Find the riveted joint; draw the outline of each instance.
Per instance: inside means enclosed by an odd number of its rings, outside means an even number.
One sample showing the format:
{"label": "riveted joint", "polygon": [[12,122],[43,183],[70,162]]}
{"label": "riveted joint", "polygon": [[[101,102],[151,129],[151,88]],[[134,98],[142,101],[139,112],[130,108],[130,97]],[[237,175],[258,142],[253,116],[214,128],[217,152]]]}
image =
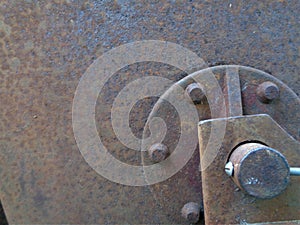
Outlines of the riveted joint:
{"label": "riveted joint", "polygon": [[280,91],[278,86],[272,82],[266,81],[268,82],[264,82],[258,86],[257,91],[257,95],[259,100],[263,103],[267,104],[271,102],[276,99],[278,99],[280,95]]}
{"label": "riveted joint", "polygon": [[160,162],[166,159],[169,154],[169,150],[168,150],[167,146],[161,143],[156,143],[149,148],[148,153],[151,160],[152,161],[156,163]]}
{"label": "riveted joint", "polygon": [[199,204],[194,202],[190,202],[186,204],[185,204],[182,209],[181,212],[182,216],[189,222],[192,223],[196,223],[198,222],[200,218],[200,214],[201,208]]}

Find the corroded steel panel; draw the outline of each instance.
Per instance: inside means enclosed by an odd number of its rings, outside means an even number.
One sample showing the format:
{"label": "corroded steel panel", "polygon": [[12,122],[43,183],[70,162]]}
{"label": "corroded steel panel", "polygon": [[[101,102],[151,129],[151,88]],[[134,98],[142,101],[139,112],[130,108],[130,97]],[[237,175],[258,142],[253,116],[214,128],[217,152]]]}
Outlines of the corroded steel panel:
{"label": "corroded steel panel", "polygon": [[[228,2],[210,1],[197,2],[189,1],[83,1],[60,0],[48,1],[26,0],[2,0],[0,6],[0,103],[1,107],[0,122],[0,196],[9,223],[50,224],[63,224],[153,223],[184,223],[179,210],[182,206],[178,204],[163,210],[166,203],[172,204],[172,199],[177,198],[176,202],[182,202],[182,196],[176,196],[176,179],[169,185],[162,186],[159,195],[167,200],[162,203],[162,198],[156,199],[157,186],[133,187],[114,183],[100,176],[86,163],[77,146],[72,129],[72,106],[74,94],[80,79],[91,63],[104,53],[120,45],[139,40],[157,39],[176,43],[193,51],[204,59],[208,65],[229,64],[238,64],[250,66],[267,71],[284,82],[299,95],[300,86],[299,73],[299,19],[300,1],[253,1],[249,2],[233,1]],[[110,123],[110,112],[114,99],[126,84],[138,78],[151,75],[164,77],[176,81],[184,77],[185,73],[176,68],[158,63],[138,63],[124,68],[112,77],[100,94],[96,108],[96,117],[99,134],[112,155],[127,163],[138,165],[142,163],[141,154],[132,151],[117,140]],[[147,117],[157,99],[152,98],[136,104],[130,117],[132,130],[136,136],[141,137]],[[191,163],[194,169],[199,156],[195,154]],[[198,183],[191,180],[192,185]],[[185,192],[189,192],[187,184]]]}
{"label": "corroded steel panel", "polygon": [[[291,166],[298,166],[300,156],[299,147],[300,143],[294,139],[287,133],[273,120],[267,115],[253,115],[249,116],[244,116],[204,121],[199,124],[200,155],[203,156],[207,150],[208,153],[213,149],[207,148],[207,140],[210,134],[211,127],[213,123],[221,123],[226,122],[226,132],[219,152],[212,162],[202,173],[203,195],[206,220],[206,224],[230,224],[253,223],[291,221],[300,220],[300,207],[299,199],[300,195],[299,184],[299,177],[291,177],[291,180],[286,190],[278,196],[271,199],[258,199],[246,193],[237,187],[228,175],[224,171],[224,167],[233,149],[241,143],[252,141],[256,141],[267,144],[269,146],[276,149],[285,156]],[[253,170],[255,170],[255,164],[253,164]],[[213,141],[218,142],[218,140]]]}

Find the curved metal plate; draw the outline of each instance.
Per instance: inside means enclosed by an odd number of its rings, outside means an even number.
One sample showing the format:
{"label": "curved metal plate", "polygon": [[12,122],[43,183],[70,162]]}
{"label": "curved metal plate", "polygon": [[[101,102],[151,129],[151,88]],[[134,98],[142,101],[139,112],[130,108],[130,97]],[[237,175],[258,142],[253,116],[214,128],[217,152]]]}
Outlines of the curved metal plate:
{"label": "curved metal plate", "polygon": [[[176,85],[179,85],[184,90],[188,85],[206,74],[214,75],[223,90],[227,108],[226,112],[228,116],[236,116],[257,114],[263,113],[268,114],[292,136],[296,139],[300,140],[298,129],[300,125],[300,107],[300,100],[294,92],[279,80],[272,76],[262,71],[244,66],[230,65],[232,66],[217,66],[202,70],[192,74],[182,79],[175,85],[170,88],[160,99],[153,108],[148,119],[144,132],[145,136],[149,134],[149,122],[154,118],[160,117],[165,123],[168,129],[165,137],[158,136],[156,141],[154,139],[152,144],[162,141],[169,148],[172,155],[179,142],[180,137],[184,131],[182,129],[183,123],[190,123],[191,119],[182,120],[176,107],[172,106],[169,100],[171,95],[177,95],[176,100],[182,103],[186,101],[195,107],[198,113],[198,121],[203,121],[212,118],[210,108],[212,107],[206,100],[203,104],[194,105],[193,103],[186,95],[178,96]],[[184,156],[188,156],[191,149],[193,153],[190,159],[183,168],[180,168],[179,172],[165,181],[151,186],[151,190],[156,200],[167,215],[172,215],[179,221],[184,221],[174,212],[179,212],[182,206],[188,202],[202,202],[202,196],[201,175],[199,169],[200,160],[198,146],[193,146],[193,140],[197,138],[197,132],[192,129],[188,135],[191,136],[179,150],[184,153],[181,160],[185,160]],[[268,104],[261,103],[256,95],[256,89],[261,82],[271,81],[278,85],[280,92],[280,98]],[[171,159],[160,166],[163,171],[165,165],[172,164],[176,164],[179,168],[179,163]],[[146,152],[143,156],[144,164],[152,164]],[[217,137],[213,138],[214,142],[218,139],[221,144],[222,140],[222,133],[219,129]],[[204,83],[199,83],[207,90],[213,88]],[[153,176],[150,172],[145,171],[145,176]],[[219,188],[210,185],[209,189]],[[198,125],[194,123],[194,129]],[[207,139],[203,145],[207,145]],[[171,200],[174,204],[168,204]],[[221,112],[221,105],[218,105]],[[237,91],[241,95],[236,95]],[[176,187],[176,191],[174,193],[174,187]],[[274,139],[278,138],[274,135]],[[236,137],[232,136],[233,140]]]}
{"label": "curved metal plate", "polygon": [[[211,65],[232,63],[247,65],[266,70],[285,82],[298,94],[300,89],[298,44],[300,39],[298,26],[299,16],[299,0],[254,2],[232,1],[232,3],[216,1],[195,2],[191,1],[138,1],[56,0],[52,1],[26,0],[2,0],[0,6],[0,103],[1,107],[0,122],[0,197],[9,222],[17,224],[70,224],[147,223],[179,223],[176,209],[168,217],[158,206],[149,187],[127,187],[110,182],[94,172],[82,158],[73,135],[71,115],[73,98],[79,79],[94,60],[108,50],[120,45],[138,40],[158,39],[177,43],[194,51]],[[112,100],[108,97],[106,105],[106,96],[115,96],[126,80],[145,75],[165,76],[176,81],[187,75],[169,67],[158,65],[151,65],[151,70],[138,65],[130,70],[121,72],[118,79],[112,79],[103,95],[99,95],[99,103],[103,104],[96,114],[100,126],[107,127]],[[140,164],[140,155],[130,152],[115,140],[110,128],[102,134],[112,154],[134,164]],[[141,109],[142,103],[138,104],[131,114],[133,131],[141,138],[144,123],[155,100],[148,102],[150,106]]]}
{"label": "curved metal plate", "polygon": [[[254,115],[250,116],[236,117],[218,119],[213,121],[217,123],[227,120],[226,134],[222,142],[222,147],[217,156],[208,168],[202,172],[204,201],[206,223],[211,224],[234,224],[271,222],[286,221],[291,221],[291,225],[296,220],[300,220],[300,191],[299,187],[300,181],[299,177],[292,177],[287,189],[277,197],[270,199],[258,199],[245,193],[238,188],[224,170],[225,165],[233,148],[246,141],[258,141],[267,145],[277,150],[284,155],[291,166],[299,166],[300,154],[299,148],[300,142],[293,138],[284,130],[268,115]],[[212,151],[206,147],[206,141],[210,133],[210,127],[213,120],[201,121],[199,127],[200,154],[202,155],[205,151]]]}

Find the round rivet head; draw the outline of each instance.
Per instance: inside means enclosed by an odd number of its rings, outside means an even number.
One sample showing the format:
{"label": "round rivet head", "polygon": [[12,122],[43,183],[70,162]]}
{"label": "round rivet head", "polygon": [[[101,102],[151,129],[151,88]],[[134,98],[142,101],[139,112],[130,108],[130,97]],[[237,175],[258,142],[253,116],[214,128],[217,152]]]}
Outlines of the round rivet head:
{"label": "round rivet head", "polygon": [[263,103],[269,103],[274,100],[279,98],[280,94],[280,91],[277,85],[271,82],[267,81],[268,82],[264,82],[258,86],[257,91],[257,95],[259,100]]}
{"label": "round rivet head", "polygon": [[271,198],[275,197],[284,191],[288,185],[290,178],[290,169],[288,163],[286,159],[281,153],[276,150],[264,145],[256,143],[248,143],[240,146],[233,151],[230,157],[229,161],[232,162],[234,171],[232,178],[238,187],[250,195],[258,198],[265,199]]}
{"label": "round rivet head", "polygon": [[148,151],[151,161],[156,162],[156,163],[159,162],[163,161],[168,156],[169,152],[167,146],[164,146],[166,145],[160,143],[156,143],[150,147]]}
{"label": "round rivet head", "polygon": [[192,202],[188,202],[190,203],[185,204],[182,209],[181,212],[182,215],[188,222],[193,223],[197,223],[199,221],[200,215],[200,205],[198,203]]}
{"label": "round rivet head", "polygon": [[194,104],[198,104],[202,102],[205,98],[205,94],[202,87],[199,83],[193,83],[189,85],[188,85],[186,89],[186,94],[190,97]]}

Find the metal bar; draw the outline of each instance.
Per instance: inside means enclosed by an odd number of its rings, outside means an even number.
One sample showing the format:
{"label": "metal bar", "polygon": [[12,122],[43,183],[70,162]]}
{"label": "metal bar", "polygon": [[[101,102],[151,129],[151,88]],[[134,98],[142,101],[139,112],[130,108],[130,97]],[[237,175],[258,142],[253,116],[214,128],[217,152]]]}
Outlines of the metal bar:
{"label": "metal bar", "polygon": [[300,167],[291,167],[290,170],[290,175],[293,176],[300,176]]}
{"label": "metal bar", "polygon": [[227,100],[226,98],[227,104],[227,115],[228,117],[241,116],[243,115],[242,100],[241,95],[241,91],[239,75],[239,67],[234,67],[228,66],[226,69],[226,79],[225,77],[226,82],[226,86],[225,88],[227,92]]}

